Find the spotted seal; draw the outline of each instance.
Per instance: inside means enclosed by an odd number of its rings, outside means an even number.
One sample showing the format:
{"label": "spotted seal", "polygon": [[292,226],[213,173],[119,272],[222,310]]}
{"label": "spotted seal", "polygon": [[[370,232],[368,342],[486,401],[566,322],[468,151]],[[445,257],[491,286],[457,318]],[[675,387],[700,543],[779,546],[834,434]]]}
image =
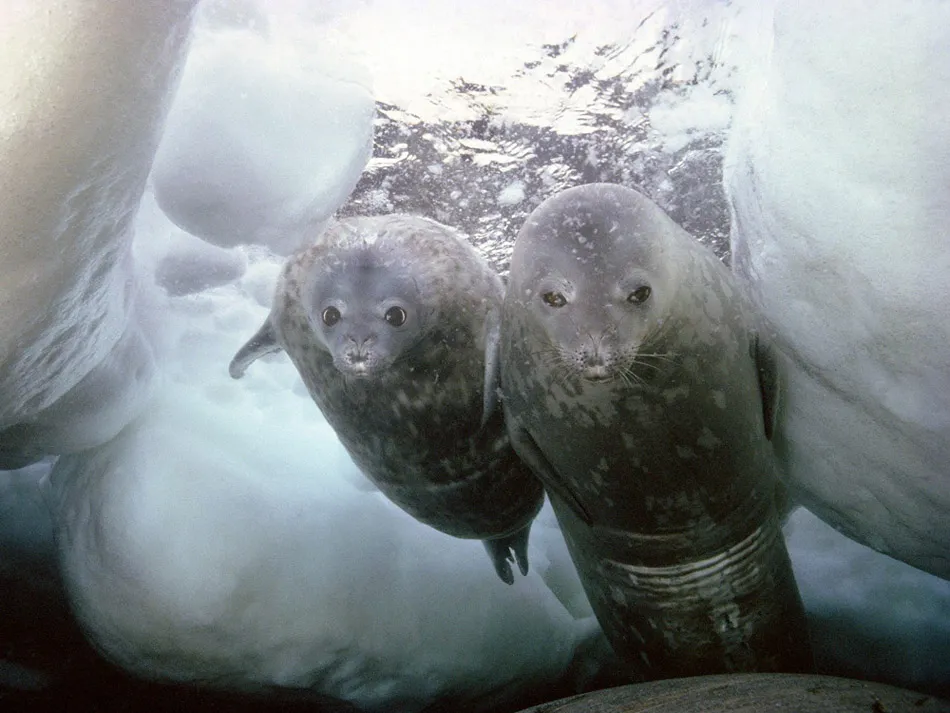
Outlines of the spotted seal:
{"label": "spotted seal", "polygon": [[448,227],[422,217],[391,215],[344,219],[331,226],[313,244],[292,256],[281,271],[271,312],[262,328],[238,351],[230,366],[231,375],[238,379],[251,362],[266,353],[283,349],[290,357],[313,398],[357,465],[393,502],[420,521],[455,537],[482,539],[501,580],[512,584],[511,561],[526,575],[529,526],[544,500],[542,486],[510,448],[498,399],[497,339],[503,292],[501,279],[465,239]]}
{"label": "spotted seal", "polygon": [[594,611],[614,648],[641,675],[652,678],[744,671],[810,671],[812,663],[803,610],[774,505],[777,472],[769,438],[778,388],[765,347],[758,342],[749,310],[722,263],[640,193],[617,185],[595,184],[568,189],[543,202],[529,217],[516,239],[503,312],[500,346],[504,411],[514,448],[544,481]]}

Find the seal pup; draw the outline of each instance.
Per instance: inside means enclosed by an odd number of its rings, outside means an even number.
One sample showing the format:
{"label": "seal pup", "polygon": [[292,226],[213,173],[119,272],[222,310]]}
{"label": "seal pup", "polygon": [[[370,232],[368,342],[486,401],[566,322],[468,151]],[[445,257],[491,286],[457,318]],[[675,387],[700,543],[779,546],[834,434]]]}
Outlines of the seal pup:
{"label": "seal pup", "polygon": [[646,678],[751,671],[809,672],[812,662],[803,609],[782,535],[774,501],[777,475],[770,441],[778,388],[766,350],[753,331],[751,314],[722,263],[640,193],[617,185],[593,184],[569,189],[545,201],[531,214],[516,239],[504,307],[500,345],[504,412],[514,448],[544,482],[595,614],[616,651]]}
{"label": "seal pup", "polygon": [[498,334],[503,291],[502,279],[460,234],[429,219],[405,215],[342,219],[287,261],[279,279],[271,312],[262,328],[238,351],[229,368],[232,377],[240,378],[249,364],[266,353],[283,349],[290,357],[313,398],[357,465],[394,503],[420,521],[455,537],[482,539],[501,580],[513,584],[511,561],[526,575],[529,526],[543,503],[543,487],[511,449],[498,402]]}

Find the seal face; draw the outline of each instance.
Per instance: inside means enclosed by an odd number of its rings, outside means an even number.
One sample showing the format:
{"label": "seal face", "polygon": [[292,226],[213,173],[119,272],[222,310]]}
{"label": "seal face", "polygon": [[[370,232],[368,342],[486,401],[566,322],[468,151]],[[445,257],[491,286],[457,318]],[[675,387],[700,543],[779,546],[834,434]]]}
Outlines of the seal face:
{"label": "seal face", "polygon": [[750,313],[723,265],[641,194],[621,186],[595,184],[569,189],[540,204],[517,236],[502,321],[501,356],[503,404],[514,448],[544,482],[594,611],[615,649],[648,678],[740,671],[805,671],[812,667],[803,611],[774,508],[777,484],[770,434],[777,383],[752,327]]}
{"label": "seal face", "polygon": [[512,450],[496,395],[498,388],[498,333],[503,292],[501,280],[465,239],[447,227],[420,217],[395,215],[345,219],[333,225],[311,246],[292,256],[282,269],[271,313],[261,330],[242,347],[230,365],[231,376],[239,378],[250,363],[267,352],[286,350],[313,398],[358,466],[392,501],[419,520],[455,537],[482,539],[501,579],[512,584],[511,560],[527,574],[527,541],[530,524],[543,502],[543,487]]}

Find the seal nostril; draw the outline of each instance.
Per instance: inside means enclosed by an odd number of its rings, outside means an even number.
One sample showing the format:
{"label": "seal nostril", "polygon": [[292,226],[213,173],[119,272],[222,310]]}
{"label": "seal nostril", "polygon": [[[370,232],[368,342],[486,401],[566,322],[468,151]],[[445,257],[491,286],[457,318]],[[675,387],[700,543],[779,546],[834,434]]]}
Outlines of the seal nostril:
{"label": "seal nostril", "polygon": [[590,346],[582,348],[579,353],[579,360],[585,367],[606,366],[610,360],[608,352],[596,341],[592,337]]}
{"label": "seal nostril", "polygon": [[600,351],[593,351],[586,352],[583,356],[583,360],[586,365],[594,366],[597,365],[604,365],[606,361],[605,357]]}

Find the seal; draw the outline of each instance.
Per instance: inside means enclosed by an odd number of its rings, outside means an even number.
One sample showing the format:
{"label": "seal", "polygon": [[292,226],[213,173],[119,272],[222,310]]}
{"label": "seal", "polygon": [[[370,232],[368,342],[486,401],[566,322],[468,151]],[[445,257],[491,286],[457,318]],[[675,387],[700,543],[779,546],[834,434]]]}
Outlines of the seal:
{"label": "seal", "polygon": [[530,524],[543,503],[543,487],[511,449],[498,400],[498,338],[504,289],[500,277],[460,234],[432,220],[406,215],[349,218],[333,224],[313,244],[292,256],[281,271],[271,312],[262,328],[238,351],[228,370],[238,379],[250,363],[266,353],[283,349],[290,357],[313,398],[355,462],[391,501],[420,521],[454,537],[482,539],[501,580],[513,583],[510,562],[516,562],[523,575],[528,571],[527,546]]}
{"label": "seal", "polygon": [[769,441],[779,389],[767,348],[758,338],[749,309],[722,263],[639,192],[611,184],[590,184],[566,190],[543,202],[528,218],[515,243],[503,313],[500,346],[504,412],[514,448],[545,484],[595,614],[615,650],[641,677],[656,678],[732,672],[809,672],[812,662],[803,609],[782,535],[775,501],[778,485],[775,458]]}

